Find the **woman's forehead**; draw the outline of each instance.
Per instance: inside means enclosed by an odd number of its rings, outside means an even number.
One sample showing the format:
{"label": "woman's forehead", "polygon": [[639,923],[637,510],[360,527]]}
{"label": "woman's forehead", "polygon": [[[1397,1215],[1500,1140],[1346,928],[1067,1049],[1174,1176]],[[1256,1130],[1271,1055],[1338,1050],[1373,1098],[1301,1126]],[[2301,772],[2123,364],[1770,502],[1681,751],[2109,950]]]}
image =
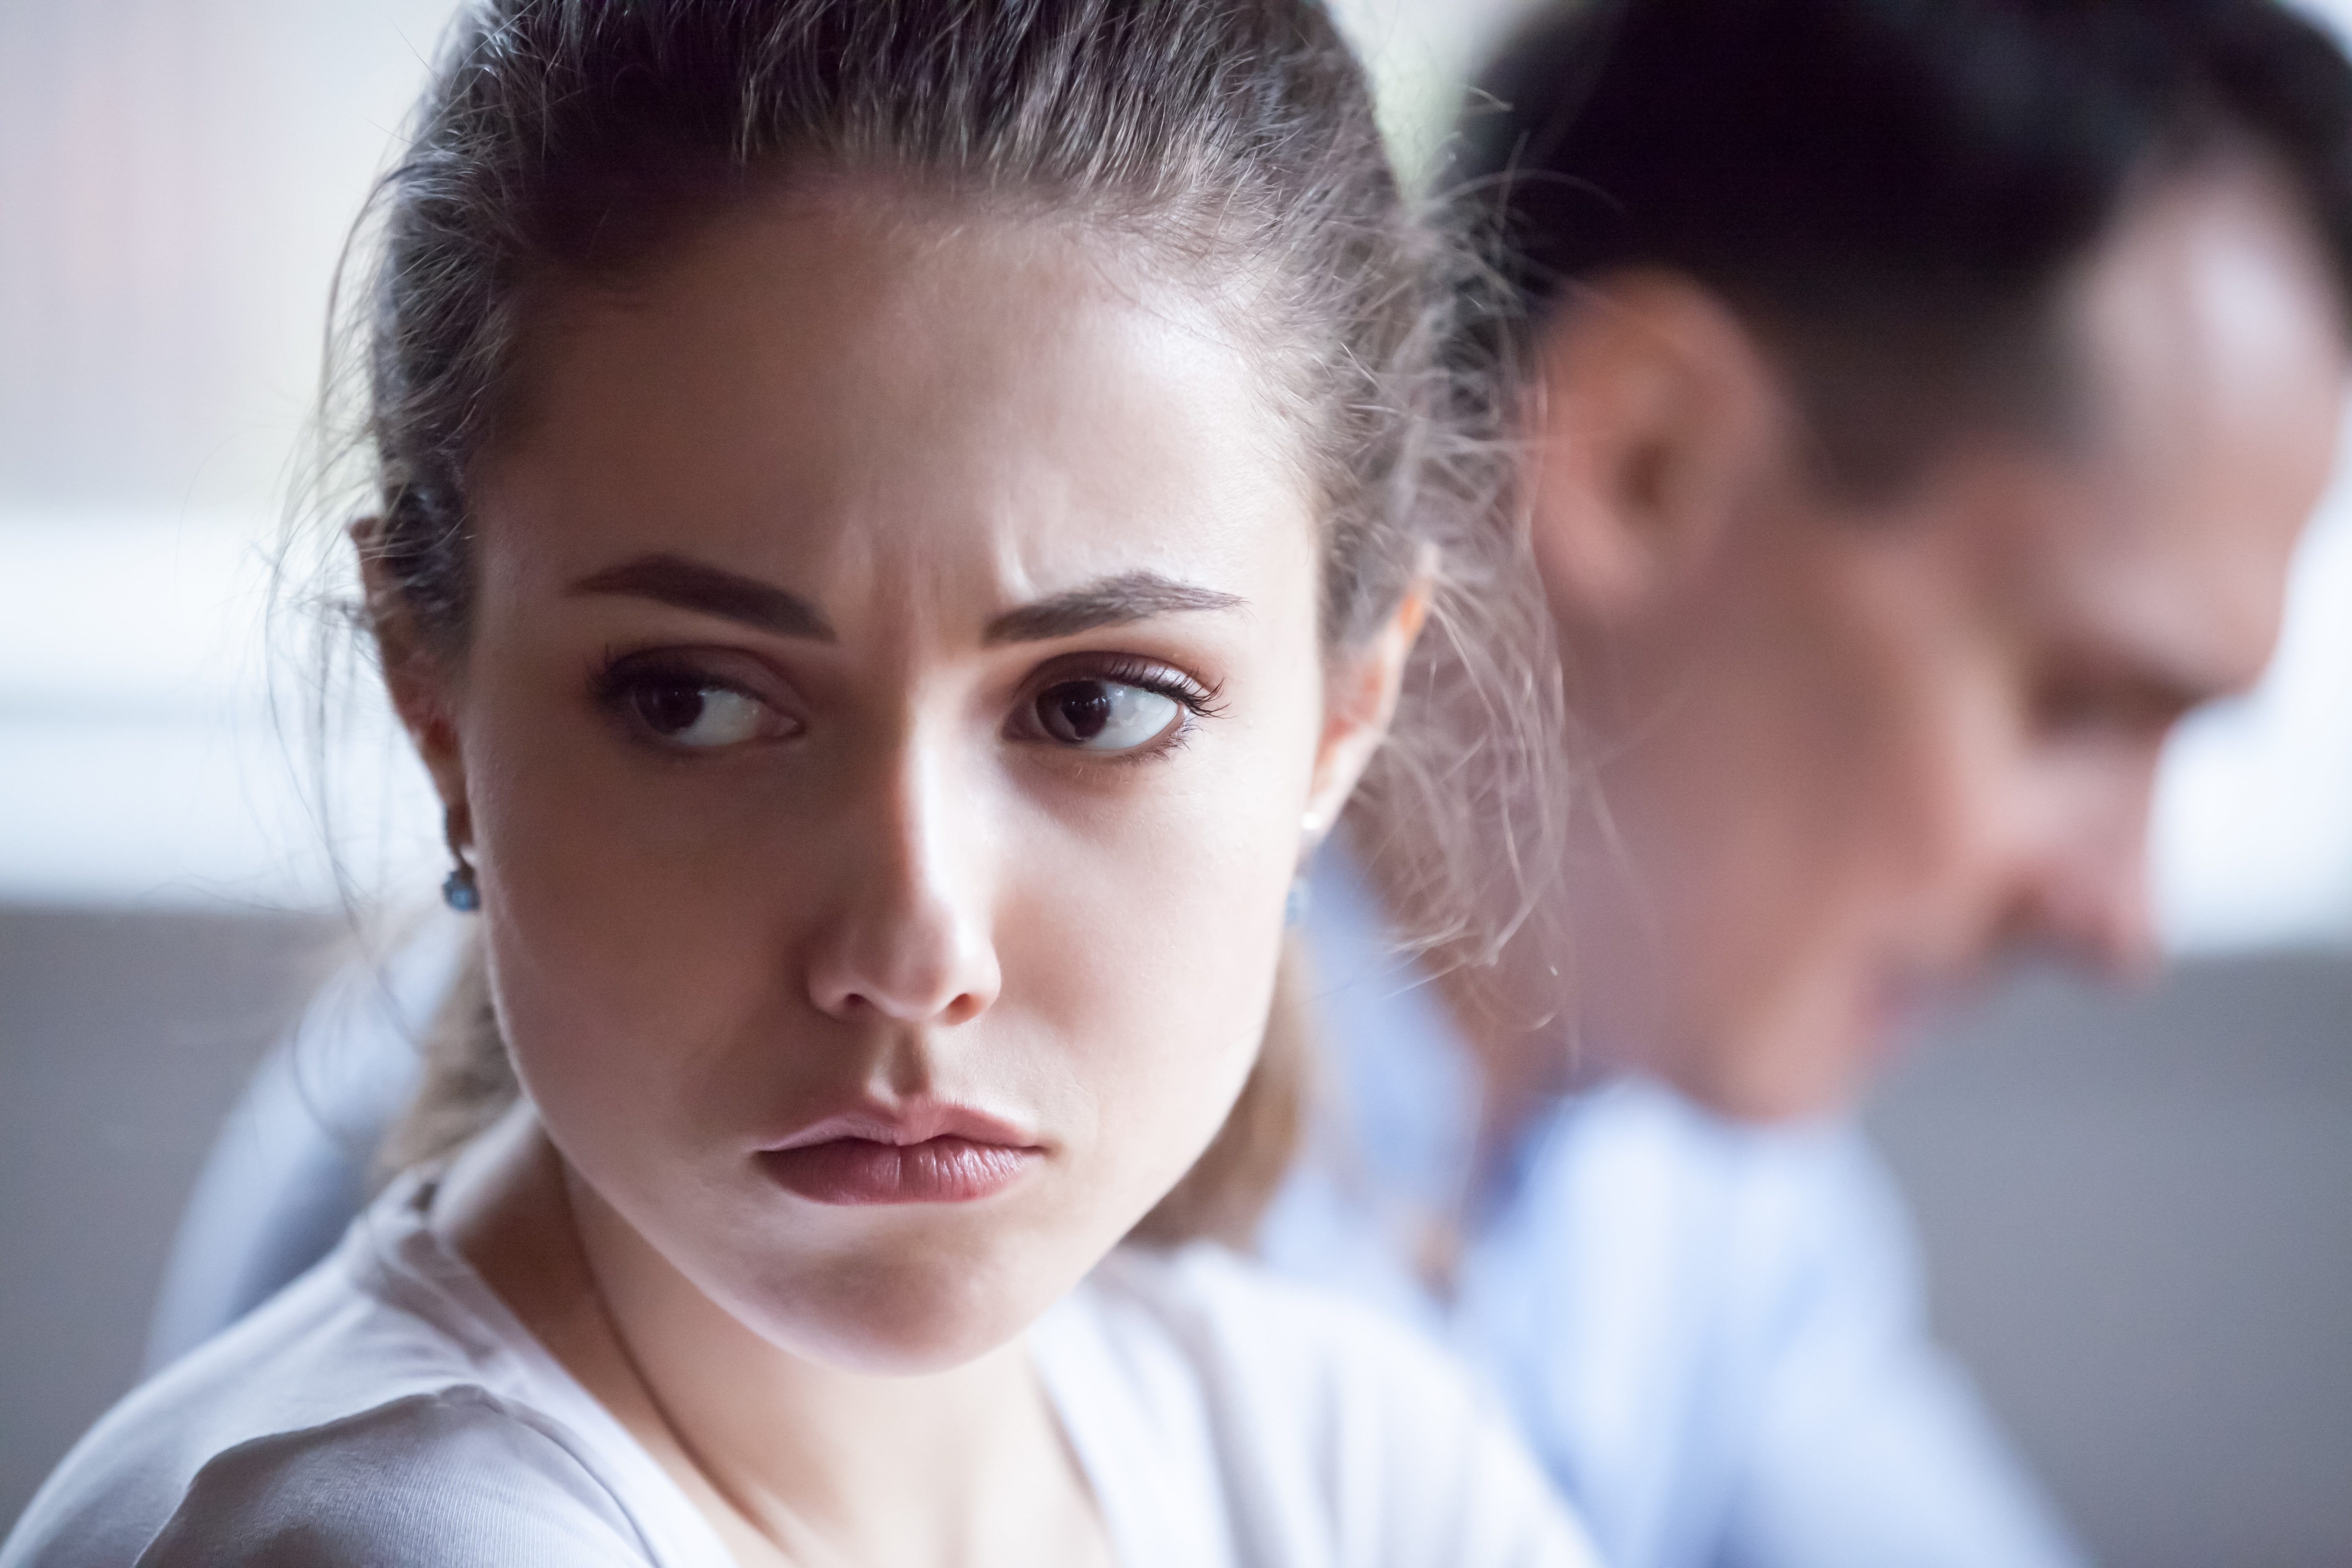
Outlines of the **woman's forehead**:
{"label": "woman's forehead", "polygon": [[528,353],[529,412],[484,458],[478,486],[488,555],[521,552],[571,581],[649,553],[672,552],[824,591],[857,594],[866,579],[985,581],[1007,605],[1141,571],[1185,583],[1260,575],[1256,557],[1312,558],[1312,495],[1282,426],[1266,416],[1257,363],[1219,329],[1210,305],[1161,284],[1146,291],[1076,233],[798,200],[714,226],[665,267],[620,293],[584,296],[548,314]]}

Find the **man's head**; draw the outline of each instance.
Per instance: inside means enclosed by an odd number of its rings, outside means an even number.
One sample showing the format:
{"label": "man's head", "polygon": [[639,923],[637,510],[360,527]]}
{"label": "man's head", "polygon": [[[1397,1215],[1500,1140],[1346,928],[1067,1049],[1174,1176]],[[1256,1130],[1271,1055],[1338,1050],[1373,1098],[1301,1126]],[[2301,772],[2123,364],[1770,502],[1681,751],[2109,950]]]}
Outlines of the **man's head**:
{"label": "man's head", "polygon": [[2126,969],[2150,951],[2142,864],[2147,801],[2161,738],[2189,706],[2252,681],[2273,644],[2290,552],[2328,473],[2345,376],[2352,258],[2352,71],[2311,27],[2256,0],[2032,5],[1977,0],[1631,0],[1538,26],[1504,55],[1461,171],[1496,192],[1507,237],[1520,248],[1537,542],[1601,786],[1570,867],[1577,986],[1591,1042],[1736,1115],[1780,1118],[1847,1100],[1905,1014],[2005,947],[2037,942]]}

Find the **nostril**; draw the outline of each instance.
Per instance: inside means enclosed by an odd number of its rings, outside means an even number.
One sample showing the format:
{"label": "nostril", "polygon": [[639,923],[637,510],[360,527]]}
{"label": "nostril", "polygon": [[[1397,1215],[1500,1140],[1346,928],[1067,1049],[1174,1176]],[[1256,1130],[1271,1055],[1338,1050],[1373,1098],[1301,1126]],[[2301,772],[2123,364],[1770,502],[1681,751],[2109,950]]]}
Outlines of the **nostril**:
{"label": "nostril", "polygon": [[970,1022],[985,1011],[996,993],[997,974],[994,952],[987,944],[953,941],[948,933],[919,931],[896,922],[860,933],[853,928],[838,929],[815,954],[808,978],[810,995],[819,1009],[846,1020],[878,1016],[901,1024],[955,1025]]}

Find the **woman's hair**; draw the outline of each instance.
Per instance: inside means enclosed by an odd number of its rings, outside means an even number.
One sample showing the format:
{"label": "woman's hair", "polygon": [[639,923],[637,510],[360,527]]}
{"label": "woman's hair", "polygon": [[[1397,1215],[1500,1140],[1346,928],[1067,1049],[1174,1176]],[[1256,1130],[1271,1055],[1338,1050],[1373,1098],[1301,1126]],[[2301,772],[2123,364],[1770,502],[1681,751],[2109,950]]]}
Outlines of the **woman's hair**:
{"label": "woman's hair", "polygon": [[[1295,0],[479,0],[458,21],[400,163],[382,181],[373,212],[381,247],[362,322],[366,392],[360,447],[373,458],[377,516],[358,532],[380,585],[367,619],[402,616],[435,658],[463,659],[473,598],[473,468],[517,403],[518,343],[551,294],[623,280],[728,205],[801,181],[871,179],[994,213],[1080,225],[1172,285],[1201,289],[1262,365],[1316,489],[1322,548],[1319,630],[1328,653],[1360,644],[1425,579],[1432,604],[1392,733],[1351,809],[1351,838],[1412,921],[1409,938],[1449,962],[1490,963],[1534,900],[1549,806],[1542,773],[1556,747],[1548,624],[1508,510],[1494,379],[1449,351],[1465,255],[1399,188],[1361,71],[1319,4]],[[1244,1230],[1288,1159],[1299,1100],[1298,969],[1287,957],[1269,1044],[1223,1132],[1142,1231],[1159,1239]],[[392,1157],[430,1157],[478,1128],[517,1092],[478,963],[428,1047],[427,1084]]]}
{"label": "woman's hair", "polygon": [[1454,177],[1479,189],[1513,251],[1517,318],[1538,320],[1591,279],[1619,268],[1664,268],[1692,278],[1730,303],[1784,357],[1833,481],[1864,495],[1901,485],[1956,427],[1979,421],[2040,431],[2066,416],[2069,367],[2055,312],[2057,285],[2150,181],[2245,155],[2278,176],[2352,297],[2352,68],[2319,26],[2273,0],[1556,0],[1495,57],[1457,145]]}

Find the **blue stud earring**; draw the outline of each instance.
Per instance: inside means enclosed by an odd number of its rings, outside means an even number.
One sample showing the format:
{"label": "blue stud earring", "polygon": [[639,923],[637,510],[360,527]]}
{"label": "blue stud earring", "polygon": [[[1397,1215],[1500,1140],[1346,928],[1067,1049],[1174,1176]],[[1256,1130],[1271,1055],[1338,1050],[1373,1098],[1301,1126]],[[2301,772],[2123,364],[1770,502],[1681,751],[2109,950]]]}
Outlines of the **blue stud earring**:
{"label": "blue stud earring", "polygon": [[459,814],[463,807],[453,807],[445,815],[445,835],[455,866],[443,881],[440,890],[446,904],[455,911],[470,914],[479,911],[481,900],[476,871],[459,846]]}
{"label": "blue stud earring", "polygon": [[460,913],[474,913],[479,911],[480,897],[473,867],[461,861],[445,879],[441,887],[442,896],[449,908]]}

